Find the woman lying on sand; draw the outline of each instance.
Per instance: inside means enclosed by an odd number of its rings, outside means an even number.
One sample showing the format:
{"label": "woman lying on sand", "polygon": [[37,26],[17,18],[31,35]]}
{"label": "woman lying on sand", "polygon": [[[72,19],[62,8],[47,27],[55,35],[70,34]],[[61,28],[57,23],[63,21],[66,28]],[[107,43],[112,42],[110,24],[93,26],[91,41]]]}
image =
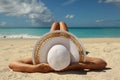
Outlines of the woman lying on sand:
{"label": "woman lying on sand", "polygon": [[[12,62],[9,64],[9,68],[13,70],[13,71],[22,72],[48,72],[55,71],[49,64],[45,63],[35,64],[34,66],[32,59],[33,58],[25,58],[27,59],[23,59]],[[95,70],[100,70],[105,68],[107,64],[105,61],[99,58],[90,57],[86,57],[85,60],[85,62],[79,62],[75,64],[68,65],[67,67],[60,71],[76,70],[86,69]],[[50,30],[50,32],[52,32],[56,30],[61,30],[68,31],[68,29],[65,23],[63,22],[61,22],[57,23],[59,22],[54,22]]]}

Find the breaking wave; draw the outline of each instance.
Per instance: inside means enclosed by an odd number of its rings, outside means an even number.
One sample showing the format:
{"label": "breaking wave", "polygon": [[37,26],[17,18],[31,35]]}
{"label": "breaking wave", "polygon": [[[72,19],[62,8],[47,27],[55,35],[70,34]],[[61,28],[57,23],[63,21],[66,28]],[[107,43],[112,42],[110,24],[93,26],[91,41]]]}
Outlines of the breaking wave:
{"label": "breaking wave", "polygon": [[6,39],[4,38],[11,39],[19,38],[21,39],[28,38],[32,38],[30,39],[35,38],[40,38],[42,36],[37,36],[26,34],[19,34],[7,35],[1,35],[0,33],[0,38]]}

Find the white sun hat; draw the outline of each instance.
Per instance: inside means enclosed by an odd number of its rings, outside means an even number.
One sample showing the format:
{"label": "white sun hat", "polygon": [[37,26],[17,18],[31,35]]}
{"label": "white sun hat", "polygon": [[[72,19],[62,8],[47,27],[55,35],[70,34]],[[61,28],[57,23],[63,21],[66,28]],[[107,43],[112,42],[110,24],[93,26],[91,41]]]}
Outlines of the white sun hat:
{"label": "white sun hat", "polygon": [[33,64],[46,63],[48,63],[53,69],[57,71],[61,70],[65,68],[69,65],[73,63],[83,62],[85,61],[85,57],[86,53],[85,49],[80,41],[72,34],[66,31],[59,30],[55,30],[57,31],[50,32],[44,35],[40,39],[35,46],[33,53],[32,60],[33,60]]}

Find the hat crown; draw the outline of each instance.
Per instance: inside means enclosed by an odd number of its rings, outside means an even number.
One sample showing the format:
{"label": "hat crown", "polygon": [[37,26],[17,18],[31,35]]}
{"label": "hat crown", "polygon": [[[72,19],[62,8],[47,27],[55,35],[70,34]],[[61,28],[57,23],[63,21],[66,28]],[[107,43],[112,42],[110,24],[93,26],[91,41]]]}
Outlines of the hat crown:
{"label": "hat crown", "polygon": [[59,71],[67,67],[70,63],[70,54],[66,47],[62,45],[55,45],[49,50],[47,58],[48,63],[54,70]]}

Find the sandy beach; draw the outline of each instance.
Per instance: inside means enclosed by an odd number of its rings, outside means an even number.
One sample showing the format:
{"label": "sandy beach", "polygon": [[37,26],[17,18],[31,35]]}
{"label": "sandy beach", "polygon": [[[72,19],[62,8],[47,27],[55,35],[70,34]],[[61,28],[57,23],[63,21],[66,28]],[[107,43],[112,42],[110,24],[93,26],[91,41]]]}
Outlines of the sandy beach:
{"label": "sandy beach", "polygon": [[8,66],[9,63],[15,60],[22,59],[27,57],[31,57],[32,55],[33,48],[37,40],[38,39],[0,39],[0,80],[120,80],[120,63],[119,65],[120,57],[120,38],[85,38],[83,39],[84,38],[80,39],[84,45],[85,49],[90,52],[87,56],[98,57],[104,59],[108,64],[106,68],[106,69],[98,71],[73,71],[59,72],[41,73],[27,73],[15,72],[9,69]]}

